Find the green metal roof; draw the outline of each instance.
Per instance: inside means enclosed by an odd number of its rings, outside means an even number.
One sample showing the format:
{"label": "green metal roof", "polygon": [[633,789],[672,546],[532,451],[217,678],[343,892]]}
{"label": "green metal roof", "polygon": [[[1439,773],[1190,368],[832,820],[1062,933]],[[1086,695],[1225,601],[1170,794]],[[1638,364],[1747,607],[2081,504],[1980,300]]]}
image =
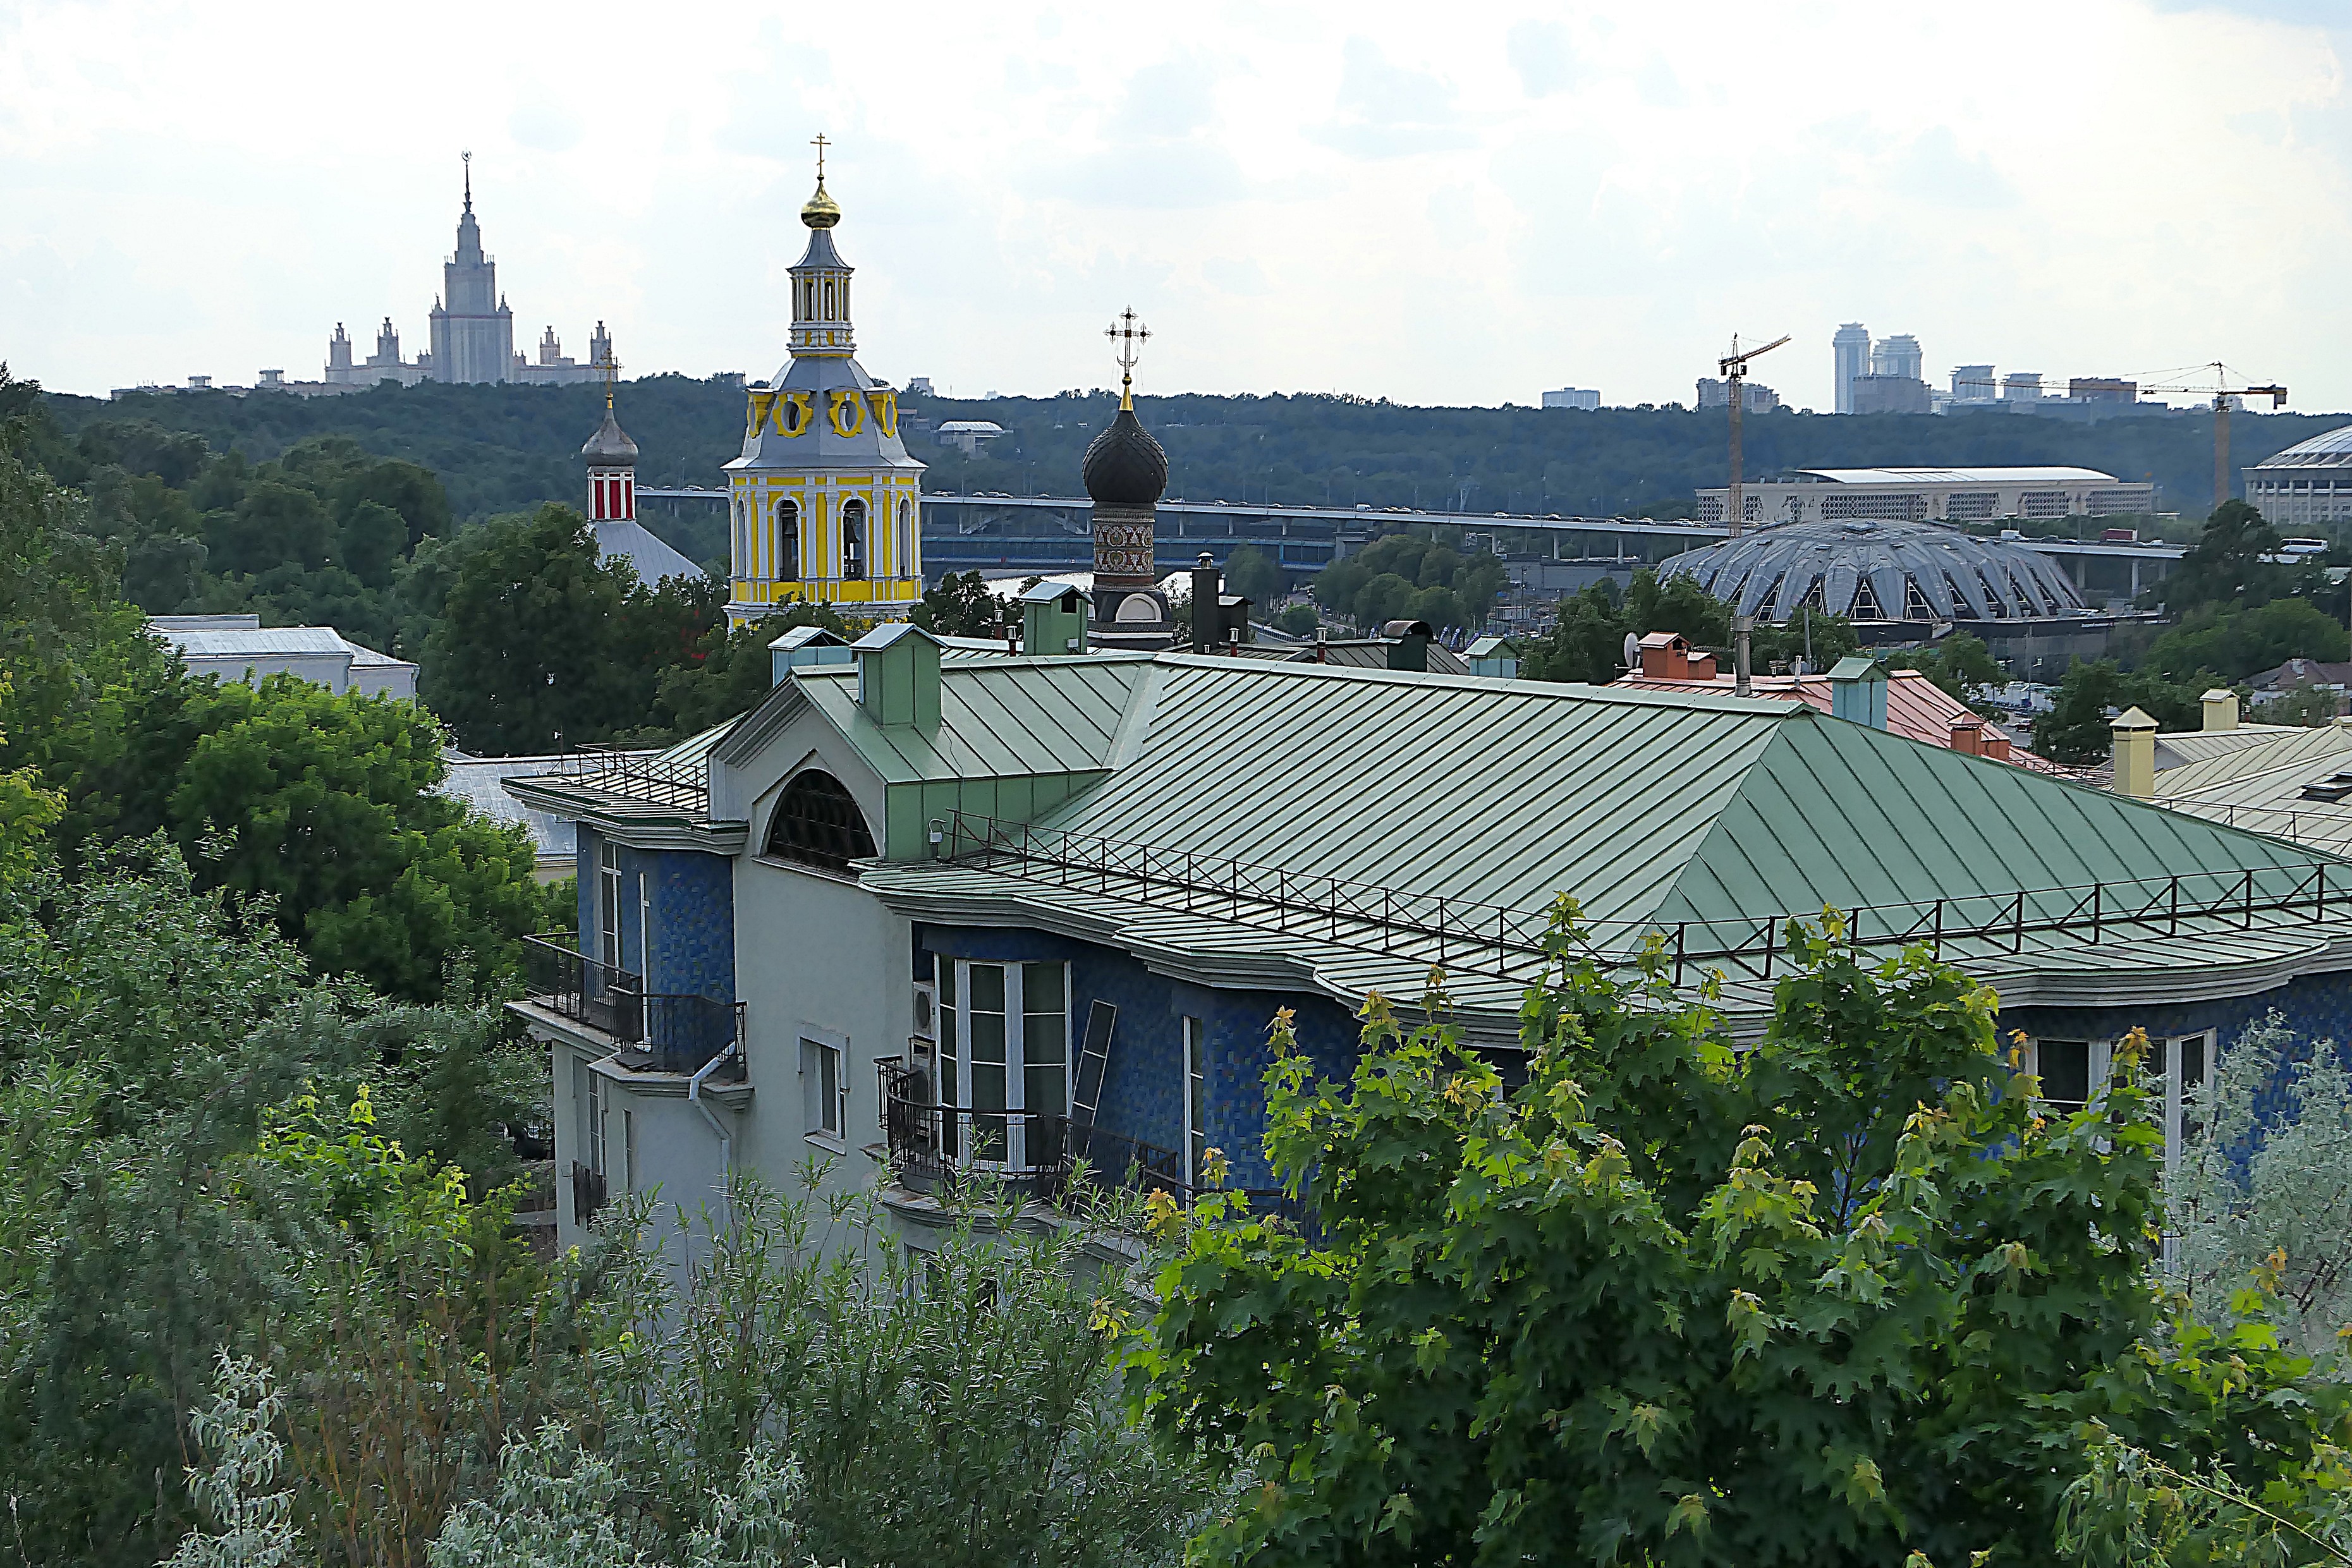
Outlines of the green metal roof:
{"label": "green metal roof", "polygon": [[856,701],[856,671],[830,666],[794,672],[802,689],[887,784],[1093,772],[1106,768],[1112,744],[1134,691],[1151,666],[1144,656],[1110,654],[1053,659],[980,659],[942,665],[940,723],[935,731],[908,725],[877,726]]}

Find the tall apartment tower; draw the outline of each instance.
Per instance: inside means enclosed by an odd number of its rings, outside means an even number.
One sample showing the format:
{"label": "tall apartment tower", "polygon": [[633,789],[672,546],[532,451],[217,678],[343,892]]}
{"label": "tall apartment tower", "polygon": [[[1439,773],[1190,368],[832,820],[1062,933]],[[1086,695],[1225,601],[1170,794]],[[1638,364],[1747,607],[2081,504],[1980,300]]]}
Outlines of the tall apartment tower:
{"label": "tall apartment tower", "polygon": [[1839,414],[1854,413],[1853,382],[1868,372],[1872,346],[1869,331],[1861,322],[1849,322],[1841,327],[1832,340],[1833,367],[1833,409]]}
{"label": "tall apartment tower", "polygon": [[1878,340],[1871,350],[1870,373],[1874,375],[1898,377],[1913,380],[1922,380],[1923,353],[1916,337],[1908,333]]}
{"label": "tall apartment tower", "polygon": [[496,265],[482,251],[478,224],[472,212],[470,193],[470,157],[468,153],[463,209],[458,225],[457,252],[445,265],[445,292],[430,315],[431,379],[445,382],[503,382],[513,379],[514,357],[512,315],[496,288]]}

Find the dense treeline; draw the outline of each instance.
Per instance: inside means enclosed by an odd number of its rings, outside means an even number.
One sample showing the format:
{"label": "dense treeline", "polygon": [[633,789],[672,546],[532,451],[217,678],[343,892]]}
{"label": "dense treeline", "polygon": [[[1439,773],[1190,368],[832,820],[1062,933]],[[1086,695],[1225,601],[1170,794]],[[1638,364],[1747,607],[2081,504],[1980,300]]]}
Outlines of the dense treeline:
{"label": "dense treeline", "polygon": [[[1602,515],[1686,516],[1694,488],[1723,481],[1727,415],[1672,406],[1582,411],[1417,407],[1334,394],[1189,395],[1138,398],[1139,413],[1170,453],[1171,497]],[[601,389],[422,385],[318,399],[212,392],[141,394],[114,402],[53,397],[58,421],[70,432],[99,420],[138,419],[205,436],[213,448],[261,464],[317,435],[348,434],[369,453],[423,465],[440,475],[461,519],[577,497],[583,485],[575,454],[598,420]],[[2154,413],[2093,423],[2002,414],[1828,416],[1781,411],[1745,422],[1746,464],[1752,477],[1787,466],[2074,464],[2160,485],[2162,508],[2200,513],[2211,485],[2210,418],[2195,413]],[[1042,398],[908,399],[910,450],[929,465],[931,489],[1076,495],[1081,454],[1116,411],[1113,393],[1097,392]],[[712,486],[740,446],[744,395],[734,379],[657,376],[621,388],[622,421],[643,449],[640,472],[646,483]],[[2343,422],[2343,416],[2246,413],[2233,420],[2233,460],[2242,466]],[[971,455],[924,441],[920,421],[994,420],[1010,433]],[[689,557],[703,560],[724,550],[720,520],[697,514],[670,528]]]}

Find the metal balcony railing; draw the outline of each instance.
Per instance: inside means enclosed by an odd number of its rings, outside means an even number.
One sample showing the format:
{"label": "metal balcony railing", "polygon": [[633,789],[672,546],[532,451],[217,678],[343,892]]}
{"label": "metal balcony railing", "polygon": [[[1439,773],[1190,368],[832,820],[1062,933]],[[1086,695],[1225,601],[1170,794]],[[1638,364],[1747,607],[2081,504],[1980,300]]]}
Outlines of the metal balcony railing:
{"label": "metal balcony railing", "polygon": [[524,941],[526,994],[530,1001],[612,1038],[631,1070],[691,1074],[742,1041],[743,1004],[698,995],[646,992],[641,977],[588,957],[578,952],[576,934],[553,934]]}
{"label": "metal balcony railing", "polygon": [[[877,1061],[882,1082],[886,1143],[898,1180],[917,1191],[932,1191],[956,1178],[992,1181],[1018,1197],[1055,1203],[1082,1189],[1102,1194],[1165,1192],[1187,1207],[1203,1191],[1193,1185],[1181,1154],[1055,1113],[969,1109],[923,1103],[921,1078],[896,1060]],[[1310,1237],[1318,1233],[1310,1207],[1276,1189],[1244,1189],[1253,1211],[1279,1213]]]}

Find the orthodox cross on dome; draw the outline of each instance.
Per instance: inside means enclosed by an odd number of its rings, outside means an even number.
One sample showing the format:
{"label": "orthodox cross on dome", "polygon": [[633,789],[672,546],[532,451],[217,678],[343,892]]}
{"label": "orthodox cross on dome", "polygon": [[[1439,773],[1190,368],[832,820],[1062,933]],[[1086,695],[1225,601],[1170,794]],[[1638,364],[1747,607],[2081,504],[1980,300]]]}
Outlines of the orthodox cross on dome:
{"label": "orthodox cross on dome", "polygon": [[821,131],[813,141],[812,144],[817,149],[817,176],[821,186],[824,177],[824,169],[825,150],[830,143],[827,138]]}
{"label": "orthodox cross on dome", "polygon": [[1122,411],[1132,411],[1131,371],[1139,359],[1140,345],[1150,340],[1150,332],[1130,308],[1124,310],[1104,334],[1116,344],[1115,360],[1122,368]]}
{"label": "orthodox cross on dome", "polygon": [[606,402],[608,414],[613,413],[617,376],[620,364],[610,350],[608,338],[605,357],[594,362],[594,368],[602,371],[606,387]]}

